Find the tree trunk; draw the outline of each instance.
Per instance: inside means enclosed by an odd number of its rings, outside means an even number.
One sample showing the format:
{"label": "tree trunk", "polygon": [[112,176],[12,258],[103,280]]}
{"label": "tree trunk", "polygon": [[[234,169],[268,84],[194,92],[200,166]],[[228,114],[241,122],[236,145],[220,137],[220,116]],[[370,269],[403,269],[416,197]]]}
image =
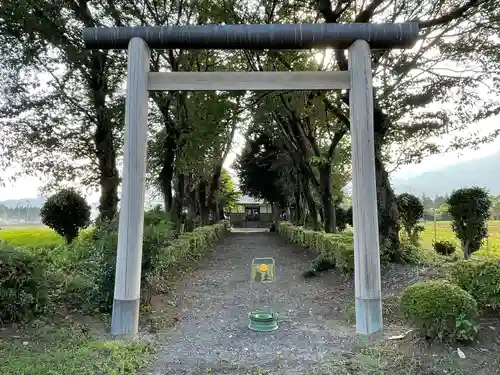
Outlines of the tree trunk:
{"label": "tree trunk", "polygon": [[[310,216],[309,218],[313,230],[320,230],[321,225],[318,219],[318,209],[311,192],[310,188],[308,184],[308,181],[303,181],[303,190],[306,200]],[[307,177],[304,178],[307,180]]]}
{"label": "tree trunk", "polygon": [[323,165],[319,168],[321,189],[321,197],[323,209],[323,215],[324,229],[326,233],[336,233],[336,223],[335,210],[333,202],[332,182],[331,177],[331,165],[329,164],[327,165]]}
{"label": "tree trunk", "polygon": [[113,146],[111,145],[106,146],[102,145],[102,153],[99,157],[99,166],[100,178],[99,178],[101,190],[99,205],[99,219],[102,221],[112,220],[116,215],[118,210],[118,195],[119,175],[116,166],[116,154]]}
{"label": "tree trunk", "polygon": [[398,259],[400,243],[399,236],[400,227],[396,196],[391,186],[388,174],[379,155],[375,157],[376,173],[377,202],[379,226],[380,245],[390,250]]}
{"label": "tree trunk", "polygon": [[208,206],[212,214],[212,218],[213,222],[218,222],[218,212],[216,199],[217,191],[219,190],[221,171],[222,173],[222,164],[218,164],[215,168],[212,177],[209,190],[208,201]]}
{"label": "tree trunk", "polygon": [[184,201],[185,181],[185,177],[183,173],[179,173],[177,176],[177,182],[175,198],[175,209],[174,218],[178,225],[178,228],[180,228],[180,224],[183,223],[183,215]]}
{"label": "tree trunk", "polygon": [[117,214],[118,200],[118,186],[120,181],[118,171],[116,165],[116,153],[113,138],[113,134],[112,125],[105,123],[106,119],[100,119],[104,122],[98,121],[98,125],[94,135],[94,139],[96,147],[96,154],[98,159],[99,179],[101,190],[99,206],[99,219],[105,221],[110,220]]}
{"label": "tree trunk", "polygon": [[391,186],[388,174],[383,163],[382,154],[382,147],[386,136],[389,129],[390,121],[380,108],[374,99],[374,124],[375,142],[374,146],[375,150],[375,165],[378,215],[380,244],[390,253],[394,260],[400,260],[400,241],[399,237],[400,227],[396,196]]}
{"label": "tree trunk", "polygon": [[175,138],[172,136],[167,136],[164,143],[164,153],[162,163],[162,167],[159,174],[159,180],[160,186],[164,200],[165,208],[165,212],[170,212],[172,208],[173,197],[172,196],[172,182],[174,171],[175,147]]}
{"label": "tree trunk", "polygon": [[470,247],[470,242],[471,241],[467,240],[464,245],[463,247],[464,257],[465,260],[470,260],[471,258],[471,253],[469,249]]}
{"label": "tree trunk", "polygon": [[189,200],[188,213],[185,227],[186,231],[191,231],[194,229],[196,217],[196,208],[197,210],[196,202],[197,204],[196,196],[196,192],[195,188],[194,188],[189,191]]}
{"label": "tree trunk", "polygon": [[208,223],[209,219],[209,211],[206,203],[207,199],[206,188],[206,181],[201,181],[198,186],[198,198],[200,206],[200,213],[202,224],[205,225]]}
{"label": "tree trunk", "polygon": [[104,221],[112,219],[117,214],[118,200],[118,188],[120,180],[118,171],[116,165],[116,153],[114,141],[114,125],[107,111],[106,100],[106,96],[108,91],[106,74],[103,68],[106,64],[107,56],[106,52],[98,51],[93,51],[92,53],[90,78],[88,82],[92,104],[96,112],[96,129],[94,133],[94,141],[96,149],[96,156],[98,160],[99,180],[101,191],[99,207],[99,219]]}
{"label": "tree trunk", "polygon": [[218,218],[219,220],[223,220],[225,219],[224,216],[224,209],[223,205],[218,205]]}
{"label": "tree trunk", "polygon": [[300,190],[298,190],[294,193],[295,197],[295,213],[294,222],[298,224],[301,223],[302,218],[303,216],[301,200],[301,194]]}
{"label": "tree trunk", "polygon": [[275,229],[275,231],[279,231],[280,213],[280,208],[279,204],[275,203],[273,203],[271,204],[272,212],[272,218]]}

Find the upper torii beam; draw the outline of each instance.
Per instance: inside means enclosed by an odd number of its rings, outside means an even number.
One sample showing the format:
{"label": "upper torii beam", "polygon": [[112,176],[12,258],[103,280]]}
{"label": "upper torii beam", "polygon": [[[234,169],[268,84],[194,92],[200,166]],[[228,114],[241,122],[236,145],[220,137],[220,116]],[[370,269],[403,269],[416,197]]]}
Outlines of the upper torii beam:
{"label": "upper torii beam", "polygon": [[223,49],[227,50],[242,49],[294,49],[327,48],[346,49],[357,40],[366,40],[372,49],[410,48],[415,44],[419,34],[419,23],[410,22],[408,23],[382,24],[367,24],[363,23],[343,24],[269,24],[203,25],[144,27],[87,28],[83,31],[83,38],[87,49],[127,49],[129,41],[136,36],[143,39],[151,49]]}

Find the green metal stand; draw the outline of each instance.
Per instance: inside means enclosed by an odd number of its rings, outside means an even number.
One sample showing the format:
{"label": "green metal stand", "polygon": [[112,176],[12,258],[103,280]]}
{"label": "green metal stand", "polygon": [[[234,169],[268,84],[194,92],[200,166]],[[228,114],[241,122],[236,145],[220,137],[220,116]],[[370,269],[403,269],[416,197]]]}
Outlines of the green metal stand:
{"label": "green metal stand", "polygon": [[276,330],[278,327],[278,314],[273,312],[259,311],[253,311],[249,313],[250,324],[249,322],[248,328],[255,331],[264,332],[268,332]]}
{"label": "green metal stand", "polygon": [[251,282],[252,296],[254,291],[254,285],[258,285],[262,286],[269,285],[273,291],[272,293],[266,286],[264,294],[274,301],[269,301],[264,304],[258,304],[256,307],[254,302],[252,308],[248,315],[249,317],[249,323],[248,328],[254,331],[263,332],[268,332],[276,330],[278,327],[278,315],[271,306],[275,304],[276,296],[275,271],[276,271],[275,260],[272,258],[256,258],[252,261]]}

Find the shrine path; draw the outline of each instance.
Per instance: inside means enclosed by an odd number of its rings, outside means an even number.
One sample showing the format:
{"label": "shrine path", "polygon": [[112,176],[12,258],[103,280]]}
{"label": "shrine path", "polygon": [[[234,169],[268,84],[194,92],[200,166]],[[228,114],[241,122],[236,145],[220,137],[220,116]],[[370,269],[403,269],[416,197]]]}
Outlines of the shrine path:
{"label": "shrine path", "polygon": [[[224,374],[284,374],[289,375],[328,374],[328,359],[349,352],[356,340],[355,328],[341,319],[347,300],[352,299],[353,291],[352,281],[331,273],[318,278],[304,279],[301,273],[309,268],[312,255],[310,251],[287,243],[275,233],[268,233],[258,229],[234,229],[229,235],[217,243],[212,256],[203,263],[189,278],[178,285],[172,301],[179,311],[178,324],[160,333],[161,339],[156,359],[146,373],[151,375]],[[263,291],[250,287],[250,267],[252,259],[257,257],[273,257],[276,261],[276,285],[274,308],[279,314],[279,327],[276,331],[265,333],[248,330],[248,313],[257,294]],[[267,296],[274,295],[271,287]]]}

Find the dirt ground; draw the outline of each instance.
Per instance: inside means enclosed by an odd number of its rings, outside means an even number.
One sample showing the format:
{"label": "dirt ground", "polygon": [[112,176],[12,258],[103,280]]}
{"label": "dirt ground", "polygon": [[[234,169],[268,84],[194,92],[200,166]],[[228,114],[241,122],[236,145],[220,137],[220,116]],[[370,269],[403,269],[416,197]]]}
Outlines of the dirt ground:
{"label": "dirt ground", "polygon": [[[287,375],[500,375],[500,317],[493,314],[482,319],[479,338],[471,345],[430,344],[417,337],[403,321],[398,308],[399,294],[410,284],[437,276],[436,268],[399,265],[390,265],[382,269],[384,331],[368,340],[356,336],[354,313],[354,281],[333,271],[324,272],[315,278],[305,279],[301,274],[309,268],[314,255],[308,250],[287,243],[277,235],[259,230],[241,230],[231,233],[216,245],[210,257],[184,275],[171,275],[176,281],[163,293],[153,296],[153,310],[141,314],[141,339],[154,344],[156,353],[153,360],[140,371],[140,375],[185,375],[220,374],[247,375],[252,374]],[[107,319],[90,318],[69,312],[60,315],[65,327],[63,333],[59,330],[49,333],[56,338],[74,338],[76,334],[89,332],[105,335],[109,324]],[[252,289],[250,283],[250,265],[253,257],[274,256],[277,265],[275,290],[260,291]],[[271,301],[279,316],[279,329],[268,333],[254,332],[248,329],[248,313],[260,298],[262,302]],[[0,342],[19,342],[18,353],[36,343],[38,350],[61,350],[53,343],[44,344],[49,334],[35,336],[17,327],[0,325]],[[115,355],[129,359],[131,364],[143,355],[135,349],[117,347]],[[83,346],[79,353],[83,362],[90,350]],[[458,348],[465,357],[461,359]]]}
{"label": "dirt ground", "polygon": [[[253,231],[238,230],[220,242],[211,258],[188,277],[178,282],[171,294],[156,300],[156,312],[150,315],[165,324],[154,330],[159,347],[154,363],[143,374],[254,374],[319,375],[333,374],[364,375],[467,375],[500,374],[500,320],[497,315],[482,319],[478,341],[469,346],[430,344],[418,338],[402,321],[398,308],[398,296],[406,286],[421,280],[436,277],[436,270],[431,267],[392,265],[382,269],[382,279],[384,315],[384,331],[368,341],[356,336],[354,318],[354,283],[352,278],[346,278],[333,271],[323,273],[316,278],[304,279],[301,274],[308,269],[313,256],[310,251],[287,243],[276,234]],[[269,333],[259,333],[248,330],[248,313],[255,297],[250,286],[250,265],[253,257],[273,256],[277,264],[276,296],[274,306],[280,316],[279,330]],[[466,358],[460,358],[458,348]]]}

